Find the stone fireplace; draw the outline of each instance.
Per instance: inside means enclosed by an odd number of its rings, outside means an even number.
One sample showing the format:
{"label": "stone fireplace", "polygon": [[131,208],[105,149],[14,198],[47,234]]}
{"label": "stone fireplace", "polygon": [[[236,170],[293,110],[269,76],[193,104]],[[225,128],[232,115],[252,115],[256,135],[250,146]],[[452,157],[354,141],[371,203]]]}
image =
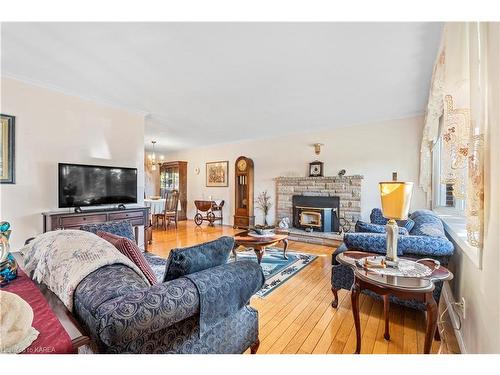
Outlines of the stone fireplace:
{"label": "stone fireplace", "polygon": [[[331,212],[332,217],[337,216],[331,221],[336,223],[339,227],[334,227],[330,232],[338,232],[343,228],[353,231],[356,221],[360,219],[361,211],[361,184],[364,176],[356,175],[351,176],[313,177],[280,177],[276,178],[276,217],[278,221],[287,216],[296,227],[296,217],[294,213],[294,196],[331,198],[338,199],[338,210],[335,211],[336,206],[331,206],[332,200],[321,201],[319,198],[317,201],[322,203],[314,209],[302,209],[307,214],[302,217],[305,224],[309,219],[309,224],[319,225],[317,213],[325,215],[325,210],[320,210],[325,208]],[[302,204],[303,207],[314,207],[310,205]],[[315,215],[311,215],[310,212],[315,212]],[[324,225],[324,218],[321,225]]]}

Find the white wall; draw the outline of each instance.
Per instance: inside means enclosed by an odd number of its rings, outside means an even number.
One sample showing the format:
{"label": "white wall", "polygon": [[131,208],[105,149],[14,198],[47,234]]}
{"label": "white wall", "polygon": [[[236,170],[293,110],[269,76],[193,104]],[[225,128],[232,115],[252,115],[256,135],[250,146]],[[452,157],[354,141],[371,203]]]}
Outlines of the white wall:
{"label": "white wall", "polygon": [[[379,206],[378,181],[391,179],[393,171],[398,171],[400,179],[417,182],[419,161],[419,153],[423,121],[422,117],[416,117],[348,127],[292,135],[191,149],[165,155],[167,160],[184,160],[188,162],[188,218],[193,218],[195,210],[193,200],[203,198],[224,199],[226,203],[224,212],[226,224],[232,224],[234,197],[234,163],[237,157],[243,155],[253,159],[255,167],[255,195],[266,189],[272,196],[275,204],[275,176],[305,176],[308,172],[308,163],[316,159],[312,144],[318,142],[324,143],[319,159],[325,162],[325,175],[336,175],[340,169],[346,169],[348,175],[359,174],[364,176],[362,191],[362,217],[367,219],[372,208]],[[229,188],[205,188],[205,162],[229,160]],[[420,208],[425,206],[425,197],[420,188],[415,187],[412,208]],[[260,223],[262,219],[261,213],[256,209],[256,222]],[[275,208],[274,204],[270,220],[274,220]],[[193,170],[200,168],[200,174],[196,175]]]}
{"label": "white wall", "polygon": [[16,184],[10,185],[4,184],[0,185],[0,218],[10,222],[12,226],[11,245],[13,250],[18,250],[26,238],[42,232],[42,212],[57,209],[57,163],[62,162],[110,165],[138,168],[138,198],[142,201],[144,189],[144,120],[142,116],[118,109],[109,107],[76,97],[2,77],[1,82],[1,113],[16,116],[15,140]]}

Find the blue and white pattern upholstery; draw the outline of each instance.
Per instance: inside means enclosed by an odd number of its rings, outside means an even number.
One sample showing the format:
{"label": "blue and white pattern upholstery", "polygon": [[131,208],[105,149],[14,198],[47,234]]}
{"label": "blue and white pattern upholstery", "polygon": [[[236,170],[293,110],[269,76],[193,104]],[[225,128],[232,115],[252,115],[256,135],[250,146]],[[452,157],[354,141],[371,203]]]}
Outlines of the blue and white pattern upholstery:
{"label": "blue and white pattern upholstery", "polygon": [[[454,245],[446,238],[442,222],[431,210],[417,210],[410,217],[414,225],[409,234],[398,237],[398,255],[417,258],[432,258],[438,260],[445,267],[454,251]],[[354,279],[353,272],[349,267],[342,265],[336,261],[336,256],[345,250],[358,250],[381,254],[386,254],[386,233],[346,233],[343,244],[332,253],[332,286],[333,290],[345,289],[350,290]],[[415,300],[402,300],[391,296],[391,301],[408,307],[425,311],[425,305]],[[384,224],[380,209],[373,209],[371,216],[372,225],[375,222],[380,225]],[[438,303],[441,292],[442,282],[435,283],[434,297]],[[363,292],[381,298],[373,293],[368,291]]]}
{"label": "blue and white pattern upholstery", "polygon": [[[99,352],[106,353],[242,353],[258,340],[258,313],[247,305],[251,296],[264,283],[258,280],[262,272],[256,263],[242,261],[204,270],[190,275],[191,278],[202,281],[197,285],[185,276],[150,286],[126,266],[118,265],[105,266],[90,274],[78,285],[74,298],[74,314],[91,336]],[[200,297],[204,296],[199,289],[204,282],[209,293],[205,295],[214,298],[220,311],[209,311],[217,317],[215,324],[206,327],[205,333],[200,331]],[[156,257],[146,253],[145,258],[160,266],[161,261]],[[164,277],[158,273],[157,278]]]}
{"label": "blue and white pattern upholstery", "polygon": [[247,260],[243,260],[216,267],[214,267],[207,271],[193,273],[185,276],[196,285],[200,299],[200,307],[199,311],[200,319],[200,335],[204,335],[219,323],[223,319],[234,314],[248,303],[249,299],[265,284],[265,278],[261,268],[257,262]]}
{"label": "blue and white pattern upholstery", "polygon": [[441,220],[432,211],[426,210],[419,210],[412,213],[411,218],[415,223],[414,227],[410,232],[411,235],[419,236],[446,237],[443,224]]}
{"label": "blue and white pattern upholstery", "polygon": [[226,236],[224,236],[212,241],[195,246],[177,249],[172,249],[169,254],[167,261],[166,269],[163,281],[167,281],[175,279],[179,277],[228,263],[229,255],[233,248],[234,244],[234,238]]}
{"label": "blue and white pattern upholstery", "polygon": [[[355,228],[355,232],[360,233],[386,233],[386,226],[381,224],[367,223],[360,220],[359,219],[356,223]],[[399,235],[408,235],[409,231],[404,227],[398,227],[398,231]]]}
{"label": "blue and white pattern upholstery", "polygon": [[[383,215],[382,210],[378,208],[374,208],[371,213],[370,216],[370,220],[372,224],[384,225],[387,224],[388,220]],[[408,232],[410,232],[415,224],[413,220],[410,217],[409,219],[403,220],[398,220],[396,221],[399,227],[401,227],[406,228]]]}
{"label": "blue and white pattern upholstery", "polygon": [[198,317],[193,316],[183,321],[161,329],[147,336],[142,336],[121,345],[107,347],[101,352],[110,353],[175,354],[235,354],[242,353],[258,340],[258,312],[249,306],[245,306],[236,313],[220,322],[217,327],[200,337],[198,321]]}
{"label": "blue and white pattern upholstery", "polygon": [[[409,256],[413,255],[434,256],[452,256],[454,249],[453,244],[445,237],[434,237],[424,236],[409,235],[398,237],[398,256],[408,255]],[[346,233],[344,237],[344,242],[348,248],[377,253],[380,254],[386,254],[386,234],[376,233]]]}
{"label": "blue and white pattern upholstery", "polygon": [[133,227],[129,221],[124,220],[122,221],[118,221],[102,223],[91,224],[87,224],[80,227],[80,230],[91,232],[95,234],[99,231],[107,232],[118,236],[125,237],[135,242],[135,237]]}
{"label": "blue and white pattern upholstery", "polygon": [[386,219],[383,215],[382,211],[378,208],[373,208],[370,215],[370,222],[374,224],[384,225],[387,224],[388,219]]}
{"label": "blue and white pattern upholstery", "polygon": [[159,256],[148,252],[144,252],[143,254],[145,258],[149,264],[155,275],[157,280],[157,282],[161,283],[163,281],[165,273],[167,261],[168,260]]}

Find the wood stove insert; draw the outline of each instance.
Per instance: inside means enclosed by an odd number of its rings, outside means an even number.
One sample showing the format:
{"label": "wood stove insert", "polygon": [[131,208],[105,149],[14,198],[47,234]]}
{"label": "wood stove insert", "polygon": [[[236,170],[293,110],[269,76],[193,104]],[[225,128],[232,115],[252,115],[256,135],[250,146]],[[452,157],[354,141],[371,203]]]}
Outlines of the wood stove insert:
{"label": "wood stove insert", "polygon": [[324,232],[339,232],[339,222],[338,218],[340,197],[309,196],[295,195],[292,197],[293,209],[293,226],[300,229]]}

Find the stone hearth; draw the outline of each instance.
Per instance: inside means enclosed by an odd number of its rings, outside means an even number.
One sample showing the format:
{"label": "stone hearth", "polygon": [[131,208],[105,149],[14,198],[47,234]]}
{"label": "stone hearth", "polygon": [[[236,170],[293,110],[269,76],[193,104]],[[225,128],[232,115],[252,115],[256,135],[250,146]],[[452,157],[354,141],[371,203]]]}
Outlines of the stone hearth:
{"label": "stone hearth", "polygon": [[364,176],[358,175],[340,177],[336,176],[328,177],[280,177],[276,178],[276,206],[277,222],[284,217],[293,218],[293,210],[292,197],[295,195],[320,196],[338,196],[340,199],[340,209],[339,218],[344,218],[350,226],[350,231],[353,231],[356,221],[360,219],[361,211],[361,183]]}

